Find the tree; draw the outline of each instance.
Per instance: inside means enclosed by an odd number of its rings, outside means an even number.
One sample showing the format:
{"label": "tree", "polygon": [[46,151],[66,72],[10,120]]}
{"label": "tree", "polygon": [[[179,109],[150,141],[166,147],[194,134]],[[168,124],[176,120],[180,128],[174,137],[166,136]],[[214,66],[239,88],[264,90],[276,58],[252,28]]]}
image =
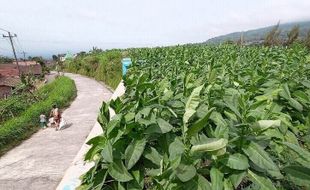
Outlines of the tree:
{"label": "tree", "polygon": [[0,64],[5,64],[10,63],[14,60],[13,59],[8,57],[2,56],[0,54]]}
{"label": "tree", "polygon": [[267,34],[264,41],[264,45],[269,46],[279,45],[280,43],[279,34],[280,36],[281,30],[279,28],[280,22],[278,22],[277,25],[276,24],[268,34],[267,32]]}
{"label": "tree", "polygon": [[239,40],[235,43],[238,44],[236,45],[243,46],[244,42],[244,37],[243,32],[240,36]]}
{"label": "tree", "polygon": [[56,55],[52,55],[53,62],[54,61],[58,61],[58,58],[60,58]]}
{"label": "tree", "polygon": [[307,33],[306,37],[304,41],[305,45],[310,49],[310,29]]}
{"label": "tree", "polygon": [[295,25],[287,35],[288,38],[285,44],[288,45],[290,45],[294,43],[294,41],[296,41],[299,35],[299,27],[297,24],[296,27]]}

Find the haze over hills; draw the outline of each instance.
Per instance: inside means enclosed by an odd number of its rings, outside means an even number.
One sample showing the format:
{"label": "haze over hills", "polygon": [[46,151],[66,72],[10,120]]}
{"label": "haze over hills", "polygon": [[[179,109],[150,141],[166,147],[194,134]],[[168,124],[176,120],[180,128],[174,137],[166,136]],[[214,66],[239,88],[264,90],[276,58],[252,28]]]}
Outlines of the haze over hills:
{"label": "haze over hills", "polygon": [[[241,35],[243,34],[244,40],[247,42],[257,42],[263,40],[268,32],[276,25],[272,25],[274,26],[270,26],[262,28],[261,28],[245,31],[236,32],[211,38],[204,43],[215,44],[216,44],[231,40],[235,41],[239,40]],[[310,21],[303,21],[301,22],[297,22],[287,23],[281,24],[280,22],[279,29],[281,30],[280,37],[281,39],[285,39],[287,38],[287,34],[294,26],[298,25],[300,30],[299,31],[299,38],[304,38],[309,30],[310,30]]]}

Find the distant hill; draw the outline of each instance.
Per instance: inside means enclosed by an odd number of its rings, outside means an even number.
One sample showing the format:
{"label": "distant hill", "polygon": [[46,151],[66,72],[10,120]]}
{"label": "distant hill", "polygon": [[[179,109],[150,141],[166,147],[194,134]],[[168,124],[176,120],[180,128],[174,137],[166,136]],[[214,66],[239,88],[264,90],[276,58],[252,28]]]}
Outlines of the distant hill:
{"label": "distant hill", "polygon": [[[216,44],[224,42],[230,40],[235,41],[239,40],[242,33],[244,38],[245,42],[258,42],[263,40],[268,32],[272,29],[275,25],[271,26],[242,32],[236,32],[212,38],[206,41],[205,43],[211,43]],[[287,38],[287,34],[295,25],[299,25],[300,29],[299,39],[300,38],[304,38],[309,30],[310,30],[310,21],[306,21],[302,22],[294,22],[290,23],[280,24],[279,29],[281,29],[280,37],[281,39],[285,39]]]}

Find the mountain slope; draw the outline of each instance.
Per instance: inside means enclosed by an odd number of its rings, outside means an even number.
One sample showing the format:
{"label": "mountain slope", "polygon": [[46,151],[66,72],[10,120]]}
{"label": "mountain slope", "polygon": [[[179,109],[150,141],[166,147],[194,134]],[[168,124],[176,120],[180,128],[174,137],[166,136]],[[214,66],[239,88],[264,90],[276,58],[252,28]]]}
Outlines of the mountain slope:
{"label": "mountain slope", "polygon": [[[240,32],[236,32],[216,37],[210,39],[205,42],[206,43],[213,43],[215,44],[224,42],[230,40],[235,41],[239,40],[241,35],[243,34],[244,40],[247,42],[255,42],[263,40],[268,32],[275,26],[273,25],[274,26],[270,26],[262,28]],[[280,24],[279,29],[281,30],[280,37],[281,39],[285,39],[287,38],[287,34],[295,25],[299,25],[300,29],[300,33],[298,37],[303,38],[307,35],[306,34],[310,29],[310,21],[305,21],[303,22],[296,22],[290,23]]]}

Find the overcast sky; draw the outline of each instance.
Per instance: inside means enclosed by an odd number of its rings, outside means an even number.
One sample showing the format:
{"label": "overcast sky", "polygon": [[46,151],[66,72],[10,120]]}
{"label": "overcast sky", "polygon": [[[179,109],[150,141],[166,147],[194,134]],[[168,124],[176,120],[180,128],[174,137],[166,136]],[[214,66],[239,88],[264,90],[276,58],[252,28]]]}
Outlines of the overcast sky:
{"label": "overcast sky", "polygon": [[[185,0],[67,0],[0,0],[0,28],[15,32],[18,36],[19,42],[15,40],[19,52],[23,50],[30,55],[48,55],[66,52],[88,51],[94,46],[102,49],[180,44],[194,42],[201,42],[215,36],[237,31],[248,30],[275,24],[280,20],[283,23],[304,20],[310,20],[310,0]],[[0,55],[11,55],[10,48],[8,41],[0,37]],[[5,33],[0,30],[0,34]]]}

